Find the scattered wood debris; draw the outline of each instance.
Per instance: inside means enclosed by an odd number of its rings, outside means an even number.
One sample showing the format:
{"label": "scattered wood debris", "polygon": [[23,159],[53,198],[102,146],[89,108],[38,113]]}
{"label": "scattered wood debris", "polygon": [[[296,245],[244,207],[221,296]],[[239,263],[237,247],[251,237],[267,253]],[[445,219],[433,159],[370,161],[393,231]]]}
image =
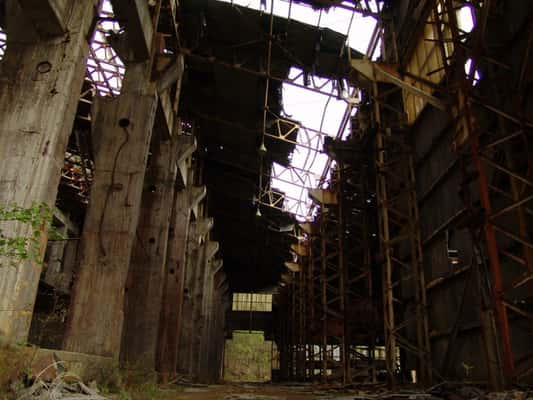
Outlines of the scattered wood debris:
{"label": "scattered wood debris", "polygon": [[[48,382],[40,378],[42,376],[37,376],[32,386],[23,390],[17,400],[106,400],[106,398],[100,395],[95,385],[86,386],[78,376],[67,372],[63,372],[58,374],[52,381]],[[48,369],[52,367],[53,363],[40,373],[42,374]]]}

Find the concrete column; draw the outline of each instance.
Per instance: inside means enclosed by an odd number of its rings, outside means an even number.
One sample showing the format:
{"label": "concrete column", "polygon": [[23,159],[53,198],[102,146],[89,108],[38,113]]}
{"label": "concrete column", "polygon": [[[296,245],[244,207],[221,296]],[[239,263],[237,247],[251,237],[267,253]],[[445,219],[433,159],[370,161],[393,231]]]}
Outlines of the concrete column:
{"label": "concrete column", "polygon": [[195,372],[194,367],[196,364],[197,355],[192,348],[197,342],[196,338],[198,334],[196,330],[197,324],[197,304],[199,287],[197,283],[205,262],[205,254],[207,245],[206,241],[206,237],[213,225],[213,220],[209,218],[204,218],[191,223],[189,239],[187,247],[187,258],[185,276],[185,283],[182,314],[182,322],[180,330],[178,361],[178,370],[183,373],[192,375]]}
{"label": "concrete column", "polygon": [[215,379],[213,373],[214,364],[216,363],[215,356],[217,349],[217,331],[216,333],[218,316],[217,309],[218,300],[217,279],[218,273],[223,265],[222,260],[213,260],[212,267],[209,273],[210,277],[209,288],[209,299],[205,317],[206,325],[206,331],[202,338],[201,365],[201,369],[205,371],[207,382],[213,382]]}
{"label": "concrete column", "polygon": [[216,260],[215,267],[213,271],[213,283],[211,307],[211,311],[209,321],[208,346],[206,352],[208,371],[208,378],[209,382],[216,382],[220,377],[221,358],[223,351],[225,337],[223,326],[225,319],[224,300],[224,292],[226,287],[223,284],[225,280],[225,275],[221,269],[222,265],[222,260]]}
{"label": "concrete column", "polygon": [[209,368],[208,359],[212,344],[211,337],[211,323],[214,316],[212,312],[214,293],[214,274],[217,262],[214,258],[215,254],[218,250],[219,246],[218,242],[209,241],[206,253],[206,265],[204,273],[202,293],[202,307],[200,317],[200,324],[197,329],[198,349],[198,360],[197,375],[200,381],[209,382]]}
{"label": "concrete column", "polygon": [[226,312],[231,308],[231,303],[228,294],[228,285],[224,285],[221,287],[217,288],[218,295],[217,298],[217,308],[216,327],[214,344],[215,348],[215,361],[212,366],[213,370],[212,372],[214,381],[218,381],[222,376],[224,368],[223,366],[226,336],[225,328],[226,320]]}
{"label": "concrete column", "polygon": [[180,373],[189,375],[191,372],[191,363],[192,345],[194,332],[193,311],[194,299],[193,299],[195,276],[196,270],[202,259],[203,246],[201,243],[202,238],[198,235],[196,223],[192,222],[190,226],[186,254],[185,284],[183,292],[182,309],[182,320],[180,325],[179,340],[179,346],[177,368]]}
{"label": "concrete column", "polygon": [[133,248],[126,289],[124,330],[121,348],[121,360],[129,366],[138,369],[155,370],[159,324],[162,301],[165,264],[167,255],[168,234],[177,170],[177,141],[175,137],[166,138],[158,131],[158,137],[153,138],[152,154],[145,178],[140,217]]}
{"label": "concrete column", "polygon": [[[55,201],[68,138],[72,130],[77,104],[76,100],[80,93],[83,80],[88,46],[86,40],[97,0],[71,1],[63,2],[69,17],[63,20],[66,33],[55,36],[40,37],[33,33],[33,24],[14,1],[8,2],[6,19],[7,23],[8,43],[5,59],[0,64],[0,205],[13,204],[29,208],[33,203],[45,203],[52,209]],[[35,262],[18,262],[15,266],[4,267],[10,262],[0,259],[0,304],[0,335],[21,343],[27,339],[42,265]],[[0,224],[5,236],[23,236],[31,233],[26,225],[11,222]],[[42,241],[46,244],[46,235],[42,234]]]}
{"label": "concrete column", "polygon": [[94,105],[95,173],[80,246],[80,264],[73,294],[65,344],[65,350],[118,358],[122,333],[125,285],[139,216],[143,184],[157,101],[155,86],[149,79],[148,63],[137,63],[128,65],[121,96],[113,99],[97,98]]}
{"label": "concrete column", "polygon": [[175,376],[178,354],[179,333],[182,317],[182,306],[184,285],[187,241],[189,236],[189,227],[191,214],[188,189],[182,189],[175,192],[174,203],[168,235],[169,245],[165,267],[165,279],[163,293],[163,301],[160,318],[158,352],[158,364],[157,369],[165,383]]}

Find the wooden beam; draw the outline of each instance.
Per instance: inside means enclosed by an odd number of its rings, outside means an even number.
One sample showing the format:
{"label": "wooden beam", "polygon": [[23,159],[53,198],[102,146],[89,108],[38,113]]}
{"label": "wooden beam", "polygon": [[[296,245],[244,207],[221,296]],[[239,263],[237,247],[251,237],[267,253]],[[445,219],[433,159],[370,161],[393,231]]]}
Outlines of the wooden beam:
{"label": "wooden beam", "polygon": [[423,99],[437,108],[441,110],[447,110],[447,106],[439,99],[411,84],[405,81],[393,66],[388,64],[384,64],[373,62],[367,59],[353,59],[351,62],[352,68],[360,74],[366,79],[372,82],[386,82],[391,83]]}

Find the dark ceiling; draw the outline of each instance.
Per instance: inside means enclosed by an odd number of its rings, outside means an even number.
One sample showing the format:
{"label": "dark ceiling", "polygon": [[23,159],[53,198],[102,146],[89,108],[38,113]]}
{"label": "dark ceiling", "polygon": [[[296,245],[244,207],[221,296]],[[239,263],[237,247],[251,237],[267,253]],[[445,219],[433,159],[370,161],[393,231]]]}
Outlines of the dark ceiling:
{"label": "dark ceiling", "polygon": [[[220,242],[220,253],[224,260],[224,267],[233,291],[258,291],[270,288],[278,284],[286,261],[291,259],[290,246],[295,240],[290,233],[281,233],[280,229],[294,223],[293,216],[262,205],[260,218],[256,216],[257,207],[253,202],[258,193],[260,166],[262,162],[265,183],[269,181],[268,176],[272,162],[287,164],[294,145],[267,137],[264,142],[268,150],[262,160],[258,151],[261,143],[266,83],[265,77],[270,20],[271,15],[213,0],[183,0],[181,4],[181,30],[183,51],[187,56],[180,108],[181,117],[195,123],[199,132],[197,157],[203,166],[203,183],[207,185],[209,215],[215,218],[214,239]],[[347,61],[339,57],[346,38],[335,32],[276,17],[273,21],[272,42],[271,74],[285,79],[292,65],[319,76],[344,77],[348,71]],[[267,123],[282,113],[281,81],[270,79]],[[353,57],[362,56],[352,50]]]}

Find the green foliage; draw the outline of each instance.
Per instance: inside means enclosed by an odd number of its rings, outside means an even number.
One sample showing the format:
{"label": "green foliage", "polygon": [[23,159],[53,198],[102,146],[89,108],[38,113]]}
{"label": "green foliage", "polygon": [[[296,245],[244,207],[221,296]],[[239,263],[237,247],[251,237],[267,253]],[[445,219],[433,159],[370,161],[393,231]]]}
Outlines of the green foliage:
{"label": "green foliage", "polygon": [[233,339],[226,342],[225,355],[225,380],[243,382],[264,382],[270,380],[271,372],[271,342],[265,341],[263,332],[233,332]]}
{"label": "green foliage", "polygon": [[41,235],[45,232],[49,232],[48,240],[62,240],[64,239],[58,231],[51,225],[53,213],[50,207],[44,203],[33,203],[31,207],[27,208],[14,204],[6,206],[0,205],[0,222],[17,222],[26,225],[30,228],[30,234],[23,236],[13,236],[5,235],[0,226],[0,257],[9,259],[10,264],[14,265],[18,262],[26,260],[41,263]]}

